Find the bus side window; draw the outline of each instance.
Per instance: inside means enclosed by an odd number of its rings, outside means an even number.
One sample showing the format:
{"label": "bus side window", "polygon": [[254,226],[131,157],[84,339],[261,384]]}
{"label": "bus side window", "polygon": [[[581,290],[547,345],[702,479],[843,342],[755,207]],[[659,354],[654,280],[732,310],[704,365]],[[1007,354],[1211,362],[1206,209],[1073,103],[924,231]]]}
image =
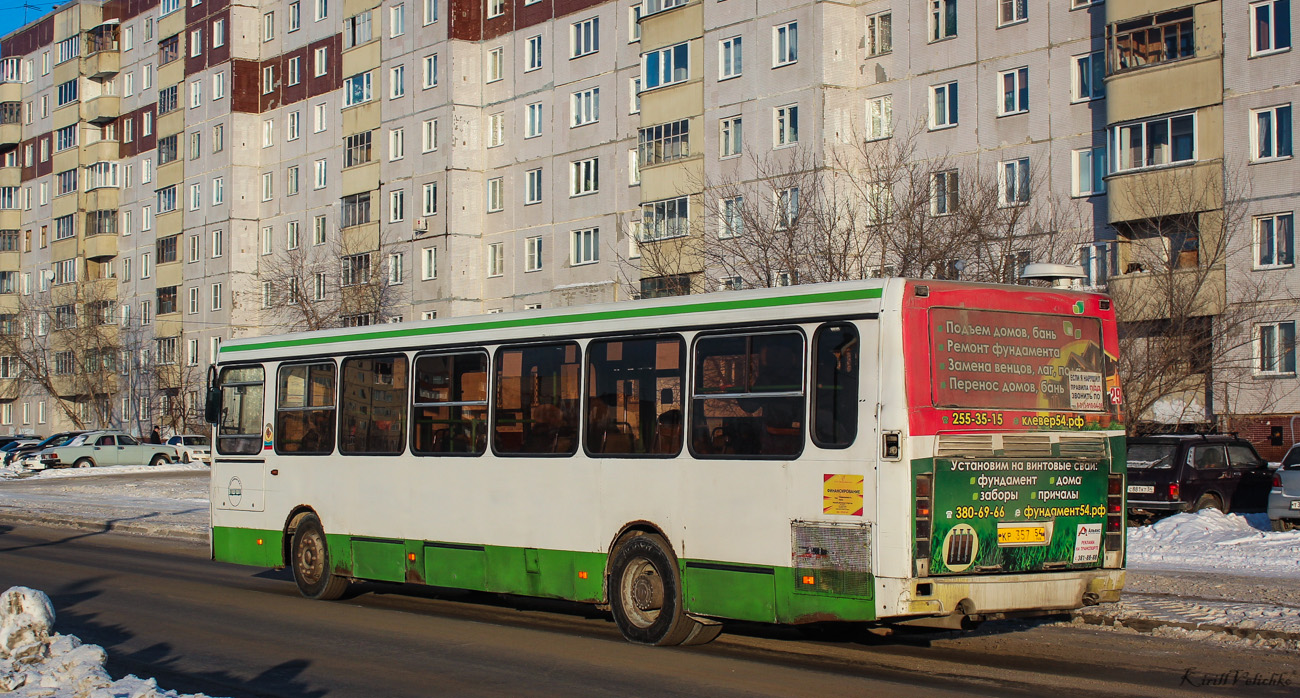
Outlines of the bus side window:
{"label": "bus side window", "polygon": [[818,329],[814,339],[814,377],[813,440],[817,445],[827,448],[843,448],[851,445],[856,437],[858,412],[860,342],[856,328],[849,324],[827,324]]}
{"label": "bus side window", "polygon": [[588,345],[588,385],[584,442],[589,454],[628,456],[647,455],[676,455],[681,451],[682,431],[682,391],[684,380],[684,343],[679,336],[595,341]]}
{"label": "bus side window", "polygon": [[332,454],[334,447],[335,419],[335,365],[330,362],[280,366],[277,390],[276,430],[275,450],[277,454],[304,455]]}
{"label": "bus side window", "polygon": [[262,427],[264,400],[264,370],[261,366],[224,368],[218,381],[221,392],[221,411],[217,426],[217,453],[224,455],[254,455],[261,452],[263,443]]}
{"label": "bus side window", "polygon": [[788,331],[700,338],[695,347],[695,371],[691,421],[691,448],[698,455],[796,457],[803,449],[805,404],[804,381],[804,339],[801,333]]}
{"label": "bus side window", "polygon": [[407,356],[398,356],[358,357],[345,359],[342,364],[339,449],[341,453],[395,455],[404,450],[407,395]]}
{"label": "bus side window", "polygon": [[495,452],[503,454],[555,454],[570,455],[576,452],[581,398],[580,380],[581,376],[580,352],[577,343],[554,344],[504,348],[498,351],[496,359],[495,399],[496,405],[493,429],[493,447]]}
{"label": "bus side window", "polygon": [[411,451],[420,455],[480,455],[486,450],[487,432],[487,387],[488,361],[486,353],[478,352],[421,356],[416,359],[414,375],[414,405],[412,413]]}

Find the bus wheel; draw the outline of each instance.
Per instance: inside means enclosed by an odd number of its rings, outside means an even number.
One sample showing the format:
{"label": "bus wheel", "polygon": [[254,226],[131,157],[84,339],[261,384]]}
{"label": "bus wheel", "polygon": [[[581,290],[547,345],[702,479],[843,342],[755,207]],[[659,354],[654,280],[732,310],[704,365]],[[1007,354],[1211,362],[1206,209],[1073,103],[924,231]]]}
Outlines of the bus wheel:
{"label": "bus wheel", "polygon": [[318,518],[313,514],[306,514],[298,523],[292,541],[292,568],[295,581],[303,596],[313,599],[324,600],[332,600],[340,598],[348,588],[348,579],[332,574],[329,553],[324,532]]}
{"label": "bus wheel", "polygon": [[661,646],[678,645],[690,637],[697,623],[684,614],[681,584],[675,557],[662,537],[652,534],[642,534],[627,540],[616,551],[612,562],[609,583],[611,611],[620,630],[626,639],[635,643]]}

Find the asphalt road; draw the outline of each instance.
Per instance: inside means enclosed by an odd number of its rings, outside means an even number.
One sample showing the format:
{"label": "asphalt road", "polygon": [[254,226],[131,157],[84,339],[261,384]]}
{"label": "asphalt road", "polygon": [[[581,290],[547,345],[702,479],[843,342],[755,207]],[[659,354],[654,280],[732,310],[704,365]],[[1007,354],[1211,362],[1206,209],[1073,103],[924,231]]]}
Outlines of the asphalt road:
{"label": "asphalt road", "polygon": [[[328,603],[303,600],[284,573],[209,562],[205,548],[186,543],[119,535],[0,526],[0,589],[21,584],[49,592],[58,613],[57,630],[106,647],[112,675],[156,676],[163,688],[221,696],[552,696],[773,696],[1106,695],[1300,695],[1294,655],[1066,626],[1018,623],[987,624],[979,632],[918,634],[884,638],[866,634],[849,641],[810,641],[791,629],[751,625],[733,627],[711,646],[659,650],[626,644],[606,616],[584,606],[389,585],[364,585],[345,601]],[[1244,686],[1245,675],[1270,676],[1276,672],[1291,682],[1289,686]],[[1236,686],[1203,685],[1230,671],[1240,671]]]}

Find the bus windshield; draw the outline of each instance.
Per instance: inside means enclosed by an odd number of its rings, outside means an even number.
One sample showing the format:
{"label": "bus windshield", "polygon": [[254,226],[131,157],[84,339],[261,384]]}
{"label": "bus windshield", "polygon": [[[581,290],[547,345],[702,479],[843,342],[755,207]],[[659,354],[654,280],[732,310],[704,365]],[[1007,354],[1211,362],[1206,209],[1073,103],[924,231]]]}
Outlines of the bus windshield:
{"label": "bus windshield", "polygon": [[932,308],[930,327],[934,351],[933,372],[933,404],[937,407],[959,407],[983,409],[1050,410],[1098,412],[1107,410],[1104,387],[1105,357],[1102,349],[1101,323],[1097,318],[957,308]]}

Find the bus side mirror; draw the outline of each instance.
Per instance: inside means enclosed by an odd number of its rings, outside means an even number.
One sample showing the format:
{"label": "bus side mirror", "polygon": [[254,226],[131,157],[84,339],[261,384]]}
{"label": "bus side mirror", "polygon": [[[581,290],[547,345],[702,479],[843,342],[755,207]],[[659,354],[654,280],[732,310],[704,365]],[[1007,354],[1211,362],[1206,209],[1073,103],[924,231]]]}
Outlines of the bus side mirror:
{"label": "bus side mirror", "polygon": [[217,424],[220,420],[222,405],[222,394],[220,388],[213,386],[208,389],[205,402],[205,421],[210,424]]}

